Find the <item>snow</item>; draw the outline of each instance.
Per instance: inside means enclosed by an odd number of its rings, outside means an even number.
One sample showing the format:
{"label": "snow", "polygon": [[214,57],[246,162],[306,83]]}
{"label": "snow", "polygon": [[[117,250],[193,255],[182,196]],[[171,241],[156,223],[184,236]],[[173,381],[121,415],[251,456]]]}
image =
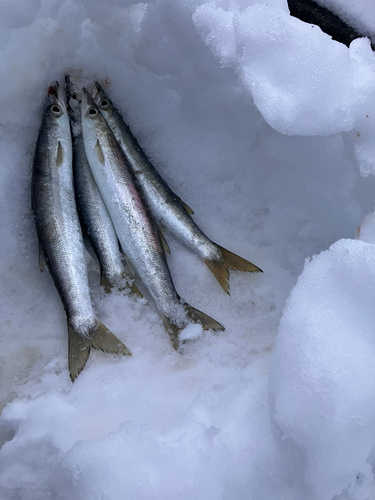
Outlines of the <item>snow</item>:
{"label": "snow", "polygon": [[[0,126],[1,278],[0,427],[0,498],[30,500],[53,498],[59,500],[175,499],[360,500],[375,496],[374,373],[375,226],[374,218],[375,160],[374,58],[367,39],[357,40],[348,48],[333,41],[319,29],[290,17],[285,0],[200,0],[160,0],[143,3],[119,2],[17,0],[0,5],[1,122]],[[99,274],[90,270],[92,297],[97,316],[133,351],[129,359],[94,352],[74,385],[70,382],[67,367],[67,328],[63,308],[48,272],[39,272],[37,241],[30,208],[31,166],[46,87],[68,71],[83,83],[98,79],[126,115],[138,139],[171,186],[194,211],[195,220],[214,241],[260,266],[265,274],[231,273],[231,297],[222,291],[205,264],[167,234],[171,252],[167,259],[180,297],[224,324],[227,331],[216,335],[191,325],[183,331],[184,343],[180,353],[173,350],[152,300],[132,297],[122,290],[107,295],[99,287]],[[359,15],[359,22],[372,22],[361,9],[354,12],[350,0],[334,0],[348,16]]]}
{"label": "snow", "polygon": [[304,265],[304,270],[288,300],[281,320],[273,356],[269,385],[271,406],[270,410],[271,418],[278,431],[278,438],[304,465],[304,479],[319,498],[330,498],[342,488],[353,481],[352,471],[371,473],[370,465],[365,463],[373,446],[375,435],[375,366],[373,362],[375,354],[375,342],[373,324],[375,320],[373,304],[375,293],[375,254],[373,245],[360,241],[342,239]]}

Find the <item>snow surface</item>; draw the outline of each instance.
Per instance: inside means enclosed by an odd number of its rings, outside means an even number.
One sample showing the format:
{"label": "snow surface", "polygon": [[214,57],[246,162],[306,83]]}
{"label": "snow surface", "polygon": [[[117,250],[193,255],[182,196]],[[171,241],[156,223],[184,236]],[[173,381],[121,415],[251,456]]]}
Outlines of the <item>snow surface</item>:
{"label": "snow surface", "polygon": [[[14,0],[0,5],[1,141],[1,336],[0,499],[115,500],[131,499],[268,500],[361,500],[375,497],[375,362],[375,269],[374,176],[362,176],[375,171],[375,84],[374,58],[367,39],[356,40],[348,50],[314,27],[289,16],[286,0],[263,0],[159,0],[149,3],[39,0]],[[93,353],[84,371],[72,386],[67,371],[67,329],[63,308],[48,272],[40,273],[35,230],[30,209],[31,166],[46,87],[69,71],[86,80],[108,81],[108,91],[127,116],[139,140],[176,193],[195,211],[195,219],[214,241],[252,261],[266,271],[261,275],[231,274],[231,297],[226,296],[202,261],[169,237],[172,254],[168,259],[178,292],[184,299],[226,325],[226,332],[215,335],[193,326],[184,330],[183,354],[174,353],[153,303],[118,292],[107,295],[99,288],[97,272],[90,272],[94,305],[99,318],[133,351],[131,359]],[[350,0],[342,0],[339,6],[351,15]]]}

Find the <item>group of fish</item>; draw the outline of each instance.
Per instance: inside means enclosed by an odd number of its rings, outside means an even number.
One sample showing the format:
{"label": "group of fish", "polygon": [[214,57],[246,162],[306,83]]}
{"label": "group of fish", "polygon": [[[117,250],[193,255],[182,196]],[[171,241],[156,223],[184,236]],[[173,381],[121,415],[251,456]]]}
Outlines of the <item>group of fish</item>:
{"label": "group of fish", "polygon": [[191,216],[193,212],[170,188],[147,157],[119,112],[99,84],[95,83],[91,95],[85,87],[79,92],[67,74],[65,78],[65,93],[56,81],[48,90],[34,158],[32,181],[32,206],[40,247],[39,261],[41,270],[47,265],[64,306],[68,323],[68,363],[72,382],[84,368],[92,348],[111,353],[131,355],[129,349],[96,318],[90,296],[85,241],[88,237],[99,261],[103,278],[101,282],[107,288],[122,279],[126,280],[134,293],[138,291],[132,279],[135,273],[141,280],[154,301],[175,349],[179,348],[179,332],[191,322],[200,323],[203,329],[217,331],[224,330],[223,326],[212,318],[183,301],[175,289],[166,258],[169,248],[163,233],[166,229],[202,259],[212,272],[225,292],[229,293],[229,270],[260,272],[258,267],[212,242],[199,228]]}

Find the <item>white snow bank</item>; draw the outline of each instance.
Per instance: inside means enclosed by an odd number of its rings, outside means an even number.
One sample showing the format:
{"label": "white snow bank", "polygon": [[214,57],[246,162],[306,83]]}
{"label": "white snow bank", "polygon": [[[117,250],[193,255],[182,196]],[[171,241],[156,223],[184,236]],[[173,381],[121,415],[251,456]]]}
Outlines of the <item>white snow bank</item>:
{"label": "white snow bank", "polygon": [[371,474],[371,467],[366,461],[374,444],[375,432],[375,246],[361,241],[341,240],[327,250],[306,263],[304,270],[290,296],[283,314],[274,351],[269,386],[270,390],[271,416],[281,448],[292,457],[293,463],[299,463],[299,471],[316,498],[327,500],[350,484],[355,484],[357,473]]}
{"label": "white snow bank", "polygon": [[363,174],[375,173],[375,59],[368,39],[354,40],[349,49],[341,43],[335,42],[317,26],[304,23],[289,15],[287,7],[280,2],[263,2],[252,5],[242,11],[238,8],[226,9],[214,2],[198,6],[193,16],[194,23],[202,38],[223,66],[234,68],[238,75],[241,88],[255,104],[267,122],[274,128],[282,133],[292,135],[326,135],[355,129],[358,136],[356,152]]}

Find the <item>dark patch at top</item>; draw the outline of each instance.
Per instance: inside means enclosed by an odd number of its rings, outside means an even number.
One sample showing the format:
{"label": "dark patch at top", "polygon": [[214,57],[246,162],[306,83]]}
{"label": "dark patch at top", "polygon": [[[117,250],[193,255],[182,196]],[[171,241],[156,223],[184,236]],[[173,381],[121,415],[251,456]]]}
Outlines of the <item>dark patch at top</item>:
{"label": "dark patch at top", "polygon": [[[287,0],[291,15],[305,22],[319,26],[322,30],[329,35],[335,40],[349,46],[352,41],[358,38],[369,36],[371,40],[371,34],[367,33],[361,33],[356,29],[349,25],[338,16],[326,8],[321,6],[310,0]],[[372,50],[375,50],[375,44],[371,43]]]}

